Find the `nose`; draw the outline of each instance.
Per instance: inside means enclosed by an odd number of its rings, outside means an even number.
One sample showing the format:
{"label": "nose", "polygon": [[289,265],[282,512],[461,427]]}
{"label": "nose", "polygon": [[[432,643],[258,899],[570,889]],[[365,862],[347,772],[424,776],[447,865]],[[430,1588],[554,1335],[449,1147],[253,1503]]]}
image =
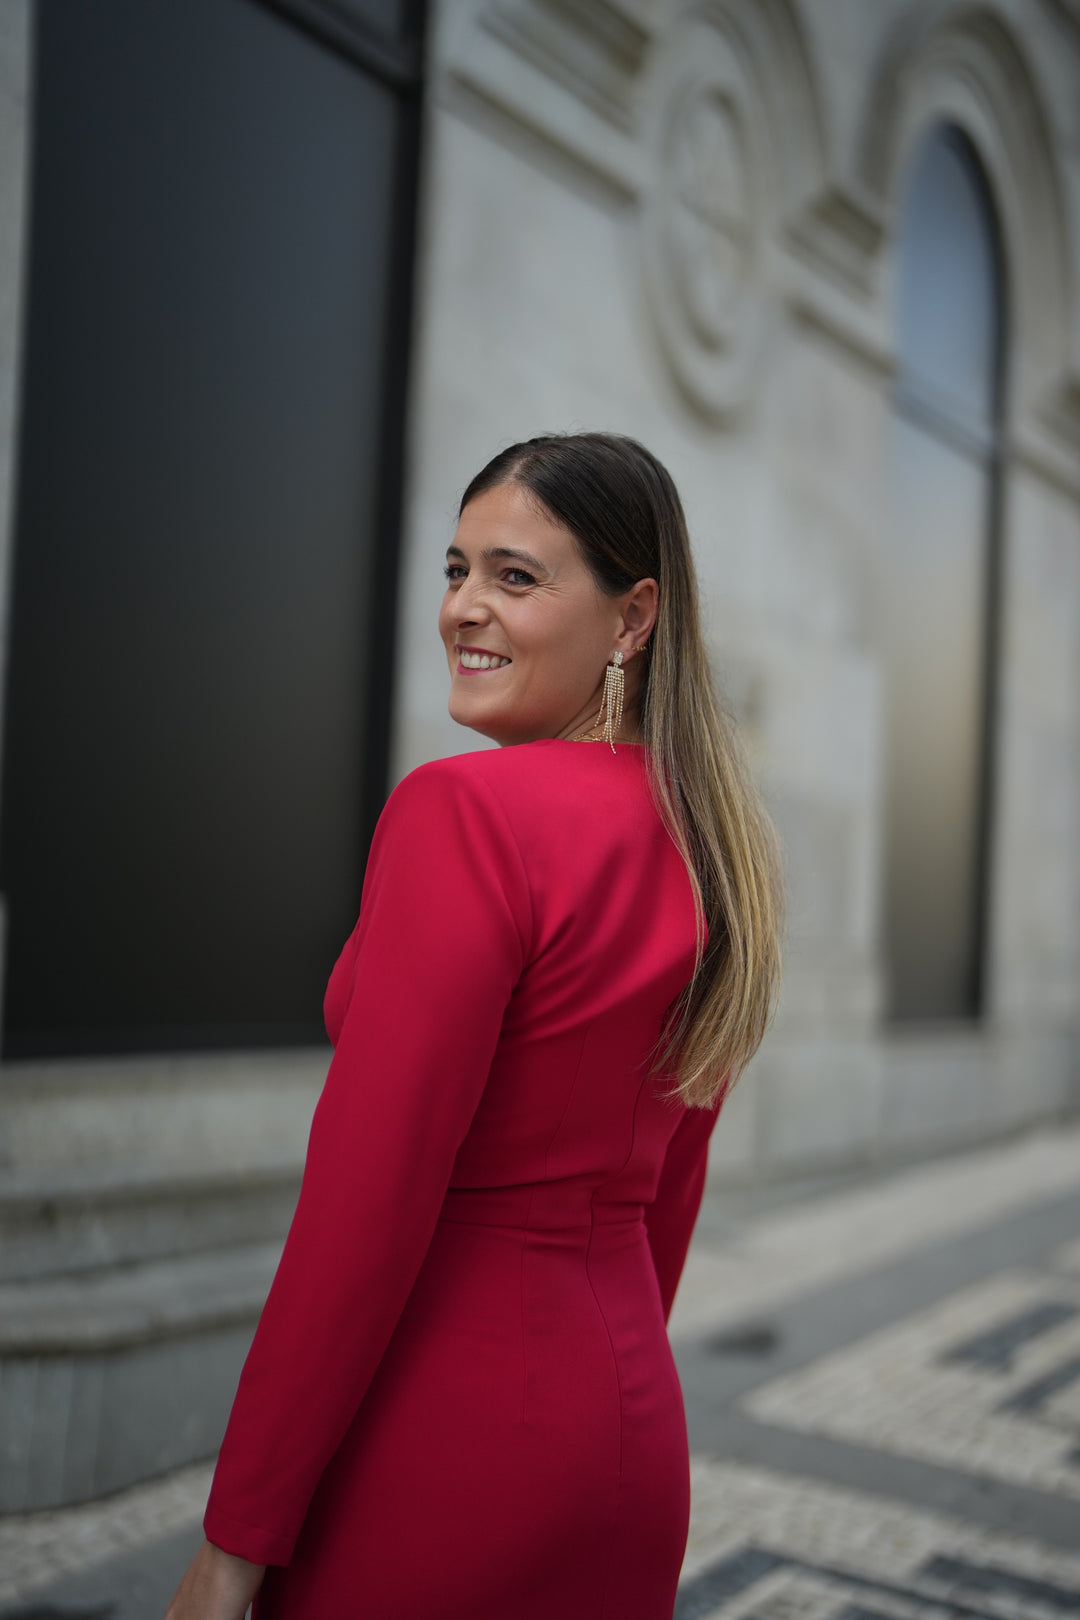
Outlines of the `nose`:
{"label": "nose", "polygon": [[485,598],[485,588],[482,582],[473,583],[471,575],[458,585],[453,597],[451,615],[454,623],[459,626],[484,622],[490,617],[490,611]]}

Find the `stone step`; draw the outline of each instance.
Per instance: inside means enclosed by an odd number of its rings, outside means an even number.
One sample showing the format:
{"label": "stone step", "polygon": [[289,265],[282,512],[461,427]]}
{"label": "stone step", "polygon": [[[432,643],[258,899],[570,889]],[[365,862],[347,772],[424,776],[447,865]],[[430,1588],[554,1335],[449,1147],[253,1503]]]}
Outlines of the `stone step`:
{"label": "stone step", "polygon": [[0,1358],[116,1351],[205,1328],[253,1320],[261,1308],[281,1249],[281,1242],[257,1242],[202,1254],[186,1255],[153,1262],[106,1268],[79,1275],[0,1284]]}
{"label": "stone step", "polygon": [[28,1511],[91,1499],[213,1453],[220,1442],[242,1363],[281,1250],[278,1242],[261,1243],[60,1277],[0,1283],[0,1513]]}
{"label": "stone step", "polygon": [[326,1048],[272,1052],[184,1054],[6,1064],[0,1070],[0,1513],[57,1507],[107,1494],[217,1451],[241,1367],[298,1193],[310,1119],[328,1065]]}
{"label": "stone step", "polygon": [[0,1070],[0,1168],[77,1173],[86,1166],[179,1165],[232,1167],[258,1158],[303,1153],[313,1108],[327,1070],[329,1048],[257,1052],[176,1054],[4,1063]]}
{"label": "stone step", "polygon": [[303,1160],[295,1153],[275,1152],[247,1164],[215,1165],[110,1164],[61,1169],[0,1169],[0,1283],[41,1278],[234,1246],[284,1236],[299,1189]]}

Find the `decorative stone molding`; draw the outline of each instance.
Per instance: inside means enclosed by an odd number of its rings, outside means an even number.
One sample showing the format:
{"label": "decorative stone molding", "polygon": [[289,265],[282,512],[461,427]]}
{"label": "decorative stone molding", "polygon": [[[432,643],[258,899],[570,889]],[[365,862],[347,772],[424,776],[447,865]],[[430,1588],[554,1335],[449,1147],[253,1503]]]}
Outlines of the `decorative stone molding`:
{"label": "decorative stone molding", "polygon": [[633,126],[636,82],[649,41],[645,6],[632,0],[590,0],[585,6],[569,0],[492,0],[482,15],[481,24],[615,125],[630,131]]}
{"label": "decorative stone molding", "polygon": [[703,417],[717,422],[730,420],[748,404],[764,329],[764,308],[772,286],[771,255],[776,224],[819,188],[824,167],[822,128],[802,36],[788,0],[717,0],[688,8],[674,18],[656,46],[650,66],[643,133],[648,152],[648,176],[642,210],[643,256],[647,297],[665,355],[686,398]]}
{"label": "decorative stone molding", "polygon": [[1058,18],[1080,33],[1080,0],[1045,0],[1051,10],[1057,14]]}
{"label": "decorative stone molding", "polygon": [[505,140],[522,133],[548,161],[556,159],[572,182],[583,181],[620,206],[637,204],[640,188],[639,162],[633,130],[640,65],[645,59],[649,36],[647,21],[651,0],[592,0],[585,6],[568,0],[458,0],[441,15],[435,96],[446,109]]}
{"label": "decorative stone molding", "polygon": [[834,181],[812,198],[805,209],[788,223],[786,234],[787,245],[814,268],[842,286],[844,290],[865,297],[872,294],[875,283],[878,259],[885,238],[885,215],[877,201],[855,185]]}
{"label": "decorative stone molding", "polygon": [[1080,321],[1076,310],[1067,216],[1054,138],[1047,121],[1046,99],[1020,40],[997,6],[964,4],[959,0],[925,0],[902,10],[885,40],[867,87],[856,158],[856,183],[886,215],[895,210],[903,174],[915,142],[939,119],[958,125],[971,141],[985,169],[998,210],[1006,262],[1006,288],[1012,337],[1009,388],[1013,433],[1026,441],[1029,455],[1042,437],[1049,459],[1080,447]]}

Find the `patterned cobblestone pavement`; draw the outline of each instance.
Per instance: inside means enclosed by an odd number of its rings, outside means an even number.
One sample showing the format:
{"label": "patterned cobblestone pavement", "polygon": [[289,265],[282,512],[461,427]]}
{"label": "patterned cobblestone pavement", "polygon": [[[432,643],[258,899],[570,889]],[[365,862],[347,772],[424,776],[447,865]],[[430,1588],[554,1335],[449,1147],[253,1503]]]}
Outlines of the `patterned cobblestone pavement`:
{"label": "patterned cobblestone pavement", "polygon": [[[672,1323],[693,1450],[693,1516],[675,1620],[1057,1620],[1080,1615],[1080,1127],[1069,1127],[896,1172],[741,1194],[710,1190]],[[196,1542],[212,1466],[199,1464],[98,1503],[0,1520],[0,1620],[158,1620]]]}
{"label": "patterned cobblestone pavement", "polygon": [[957,1620],[1048,1620],[1075,1614],[1080,1606],[1080,1557],[1047,1548],[1037,1541],[978,1530],[964,1522],[856,1492],[745,1466],[694,1459],[694,1519],[675,1620],[717,1615],[727,1620]]}
{"label": "patterned cobblestone pavement", "polygon": [[1080,1499],[1080,1276],[1066,1277],[1049,1267],[1044,1271],[1007,1272],[959,1293],[804,1369],[766,1384],[740,1406],[754,1418],[925,1459],[944,1466]]}
{"label": "patterned cobblestone pavement", "polygon": [[[1080,1135],[1074,1128],[906,1171],[741,1221],[714,1195],[673,1327],[694,1451],[692,1529],[675,1620],[1051,1620],[1080,1611]],[[729,1284],[722,1296],[710,1291],[723,1270]]]}

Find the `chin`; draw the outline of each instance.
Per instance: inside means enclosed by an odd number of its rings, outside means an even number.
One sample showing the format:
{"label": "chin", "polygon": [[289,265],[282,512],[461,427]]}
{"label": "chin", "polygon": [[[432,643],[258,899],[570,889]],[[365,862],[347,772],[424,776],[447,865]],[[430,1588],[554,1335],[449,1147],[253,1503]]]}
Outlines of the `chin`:
{"label": "chin", "polygon": [[449,715],[454,722],[460,725],[486,734],[500,730],[499,717],[483,710],[480,706],[474,706],[467,703],[455,703],[452,699],[448,706]]}
{"label": "chin", "polygon": [[456,705],[452,703],[448,706],[449,717],[458,725],[470,729],[496,743],[503,746],[518,740],[518,729],[504,717],[494,713],[477,710],[469,713],[469,705]]}

